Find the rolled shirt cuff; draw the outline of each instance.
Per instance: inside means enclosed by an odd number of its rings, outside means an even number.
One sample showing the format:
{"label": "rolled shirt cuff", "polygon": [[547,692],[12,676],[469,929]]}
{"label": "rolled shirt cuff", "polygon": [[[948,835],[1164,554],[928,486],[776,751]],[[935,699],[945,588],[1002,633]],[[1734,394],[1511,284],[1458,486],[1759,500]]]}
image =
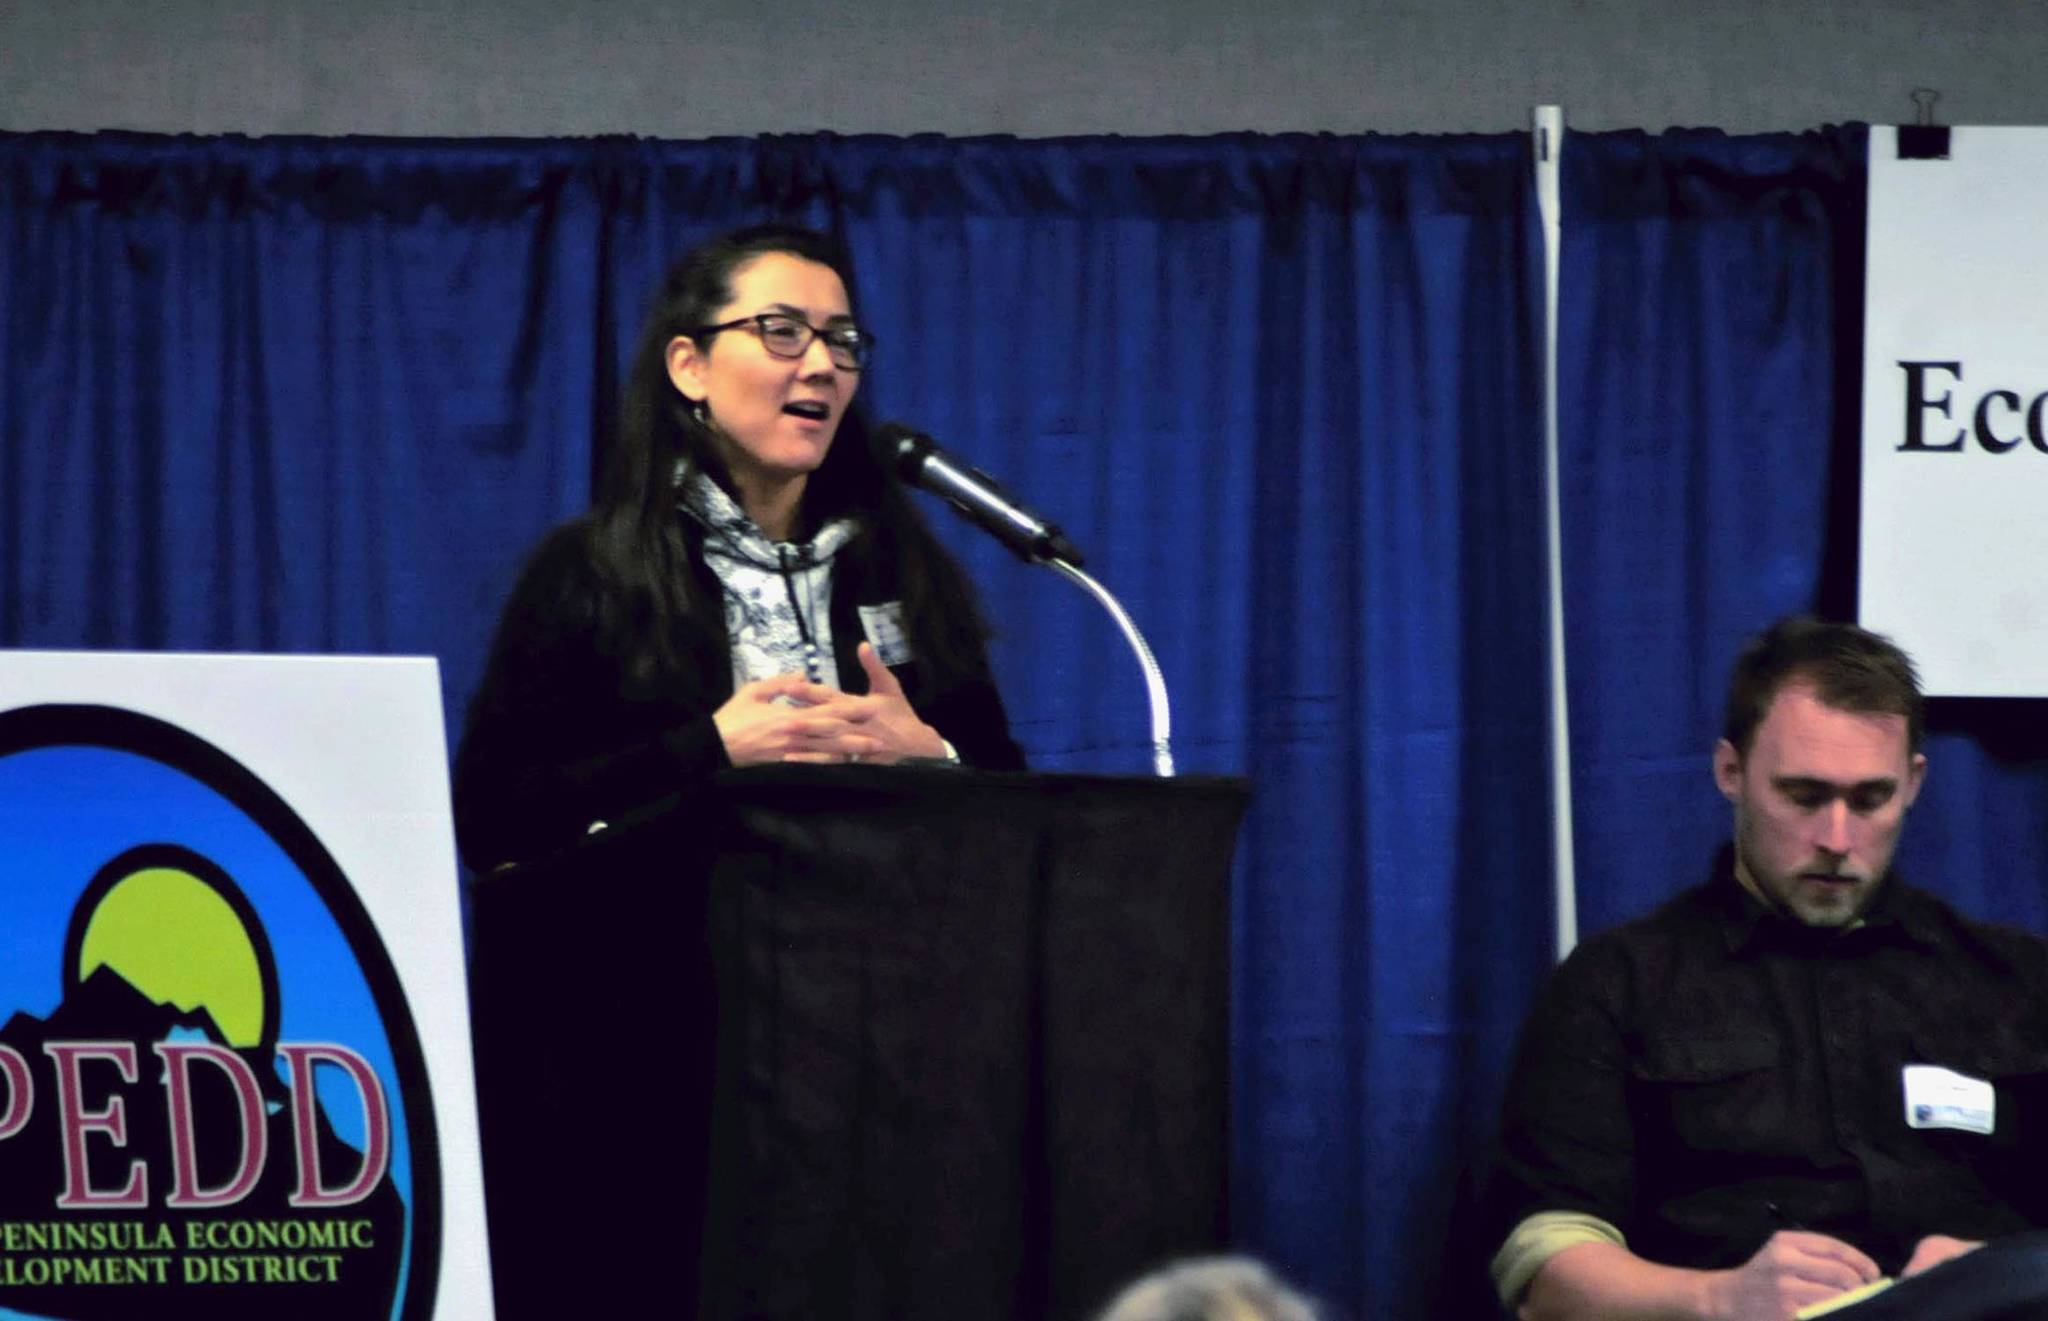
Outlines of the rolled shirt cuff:
{"label": "rolled shirt cuff", "polygon": [[1531,1281],[1552,1256],[1565,1248],[1588,1242],[1605,1242],[1626,1248],[1625,1238],[1613,1224],[1585,1212],[1544,1211],[1529,1215],[1515,1226],[1491,1261],[1490,1271],[1501,1304],[1512,1313]]}

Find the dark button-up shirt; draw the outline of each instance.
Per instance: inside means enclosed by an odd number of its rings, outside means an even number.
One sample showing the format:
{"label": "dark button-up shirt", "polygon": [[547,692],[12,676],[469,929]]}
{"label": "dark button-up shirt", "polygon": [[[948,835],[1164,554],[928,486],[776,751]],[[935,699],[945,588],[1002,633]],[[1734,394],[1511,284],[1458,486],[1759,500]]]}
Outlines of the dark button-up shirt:
{"label": "dark button-up shirt", "polygon": [[[1920,1236],[1935,1232],[1981,1239],[2048,1223],[2048,946],[2028,933],[1967,921],[1943,902],[1889,878],[1855,929],[1811,929],[1766,910],[1733,879],[1732,851],[1724,849],[1711,879],[1646,917],[1584,942],[1554,975],[1526,1030],[1507,1100],[1494,1206],[1501,1234],[1541,1210],[1588,1212],[1617,1226],[1636,1255],[1666,1264],[1716,1269],[1744,1261],[1779,1227],[1811,1228],[1856,1244],[1895,1274]],[[1995,1130],[1989,1134],[1908,1126],[1901,1070],[1909,1063],[1937,1064],[1995,1085]]]}

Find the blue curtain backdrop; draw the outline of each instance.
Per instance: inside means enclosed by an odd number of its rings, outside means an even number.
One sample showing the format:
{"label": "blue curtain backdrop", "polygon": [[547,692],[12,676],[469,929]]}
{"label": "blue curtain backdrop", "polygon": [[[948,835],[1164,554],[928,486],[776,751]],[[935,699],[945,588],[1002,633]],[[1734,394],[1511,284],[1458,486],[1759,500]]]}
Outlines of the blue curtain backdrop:
{"label": "blue curtain backdrop", "polygon": [[[1468,1315],[1486,1250],[1462,1231],[1509,1042],[1550,953],[1533,199],[1523,138],[835,139],[482,143],[0,135],[0,645],[435,654],[458,721],[518,557],[545,526],[580,509],[646,291],[678,250],[724,226],[782,215],[843,231],[863,265],[862,309],[884,346],[866,388],[879,415],[917,421],[1060,519],[1145,628],[1173,685],[1182,768],[1252,777],[1236,894],[1234,1212],[1238,1240],[1360,1316]],[[1566,606],[1581,929],[1638,914],[1701,872],[1728,819],[1706,776],[1726,667],[1744,636],[1786,610],[1853,606],[1864,134],[1855,129],[1803,135],[1587,134],[1566,139],[1560,362]],[[2048,931],[2048,725],[2037,702],[1937,702],[1930,783],[1906,835],[1902,864],[1971,912]],[[1015,562],[935,510],[1000,623],[997,663],[1021,736],[1041,768],[1143,771],[1143,690],[1109,623],[1069,586]]]}
{"label": "blue curtain backdrop", "polygon": [[[1709,131],[1569,135],[1563,155],[1564,218],[1559,336],[1561,457],[1576,860],[1581,929],[1591,933],[1642,912],[1704,874],[1731,821],[1708,771],[1729,667],[1745,638],[1784,613],[1806,609],[1851,618],[1855,604],[1867,132],[1858,126],[1812,133],[1733,137]],[[1930,778],[1906,829],[1898,860],[1908,876],[1978,916],[2048,932],[2048,721],[2042,701],[1949,700],[1931,703]]]}
{"label": "blue curtain backdrop", "polygon": [[[716,141],[443,142],[0,135],[0,646],[435,654],[458,722],[518,558],[546,526],[581,509],[626,350],[660,269],[686,245],[720,228],[779,215],[841,230],[863,266],[859,305],[884,347],[865,387],[879,415],[918,422],[1060,519],[1147,632],[1172,684],[1181,767],[1253,779],[1235,900],[1234,1219],[1238,1241],[1359,1316],[1427,1316],[1475,1277],[1450,1273],[1458,1203],[1482,1162],[1499,1069],[1549,950],[1534,213],[1523,137],[988,140],[811,138]],[[1021,566],[935,510],[1001,628],[996,662],[1021,737],[1039,767],[1140,772],[1146,767],[1142,687],[1107,619],[1065,583]]]}

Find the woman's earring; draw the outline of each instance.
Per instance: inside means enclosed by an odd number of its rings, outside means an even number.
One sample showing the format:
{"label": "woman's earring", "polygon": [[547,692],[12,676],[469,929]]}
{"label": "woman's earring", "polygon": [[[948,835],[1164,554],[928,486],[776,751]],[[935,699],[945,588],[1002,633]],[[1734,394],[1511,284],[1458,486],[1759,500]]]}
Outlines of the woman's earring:
{"label": "woman's earring", "polygon": [[687,406],[691,417],[700,425],[708,424],[708,409],[706,401],[699,399],[689,401]]}

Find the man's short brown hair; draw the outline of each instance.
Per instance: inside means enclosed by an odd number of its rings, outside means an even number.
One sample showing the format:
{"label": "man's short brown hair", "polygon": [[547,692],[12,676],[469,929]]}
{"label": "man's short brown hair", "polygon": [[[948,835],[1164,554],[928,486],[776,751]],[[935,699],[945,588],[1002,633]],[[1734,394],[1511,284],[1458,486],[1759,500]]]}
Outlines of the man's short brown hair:
{"label": "man's short brown hair", "polygon": [[1779,620],[1748,643],[1734,665],[1724,716],[1723,735],[1743,756],[1776,695],[1791,681],[1810,683],[1823,704],[1843,711],[1904,716],[1907,722],[1909,755],[1919,753],[1924,731],[1924,702],[1913,661],[1888,638],[1852,624],[1799,615]]}

